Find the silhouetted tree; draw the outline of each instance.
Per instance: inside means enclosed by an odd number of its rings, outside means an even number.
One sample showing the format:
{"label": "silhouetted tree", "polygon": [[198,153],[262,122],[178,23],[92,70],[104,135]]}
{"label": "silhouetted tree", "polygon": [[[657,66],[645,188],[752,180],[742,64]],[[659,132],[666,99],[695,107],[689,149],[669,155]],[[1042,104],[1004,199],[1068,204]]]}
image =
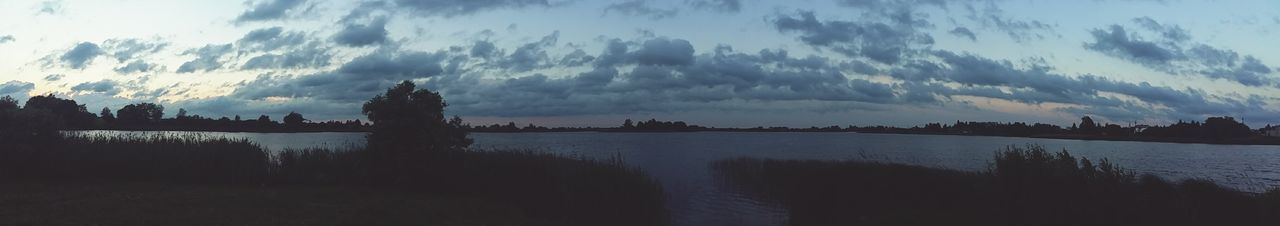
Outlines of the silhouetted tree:
{"label": "silhouetted tree", "polygon": [[434,156],[467,147],[472,143],[460,118],[456,116],[449,120],[445,119],[443,110],[447,105],[439,94],[425,89],[416,89],[415,83],[405,81],[387,90],[385,94],[377,95],[363,105],[362,111],[373,124],[373,131],[368,136],[367,142],[381,175],[392,177],[395,182],[406,182],[408,176],[426,172],[432,167],[437,167],[423,161],[432,161]]}
{"label": "silhouetted tree", "polygon": [[144,125],[160,121],[163,116],[164,107],[153,103],[139,103],[137,104],[133,104],[127,105],[118,110],[116,116],[118,121],[123,124],[130,125]]}
{"label": "silhouetted tree", "polygon": [[290,113],[286,115],[283,119],[284,124],[288,126],[294,127],[298,127],[303,126],[306,119],[304,118],[302,114],[295,112],[290,112]]}
{"label": "silhouetted tree", "polygon": [[1253,135],[1252,130],[1246,125],[1237,121],[1232,117],[1211,117],[1206,119],[1203,125],[1204,134],[1205,134],[1210,138],[1220,139],[1221,138],[1226,138],[1247,137]]}
{"label": "silhouetted tree", "polygon": [[241,116],[239,115],[235,115],[234,120],[235,121],[237,122],[242,121],[241,118]]}
{"label": "silhouetted tree", "polygon": [[15,111],[19,109],[18,103],[15,99],[10,96],[3,96],[5,97],[0,97],[0,112],[11,111]]}
{"label": "silhouetted tree", "polygon": [[47,110],[52,114],[61,119],[67,126],[75,128],[88,128],[93,126],[94,121],[96,121],[96,116],[86,110],[85,106],[78,104],[73,100],[58,98],[51,94],[46,95],[31,97],[22,108],[27,109],[43,109]]}
{"label": "silhouetted tree", "polygon": [[[11,117],[15,114],[20,110],[18,104],[16,100],[9,96],[0,97],[0,130],[5,130],[9,129],[10,125]],[[5,131],[0,131],[0,136],[4,136]],[[4,137],[0,137],[1,141]]]}
{"label": "silhouetted tree", "polygon": [[626,119],[623,124],[621,128],[626,129],[633,129],[634,127],[634,122],[630,119]]}
{"label": "silhouetted tree", "polygon": [[176,116],[175,115],[175,119],[182,120],[188,119],[189,118],[188,113],[184,108],[180,108]]}
{"label": "silhouetted tree", "polygon": [[[9,96],[0,97],[0,147],[0,152],[29,150],[43,146],[62,137],[58,130],[64,128],[64,118],[47,108],[39,107],[29,109],[24,107],[20,109],[16,100]],[[0,165],[12,165],[18,163],[12,162],[6,162],[0,159]],[[23,159],[13,159],[17,161],[27,161]]]}
{"label": "silhouetted tree", "polygon": [[104,123],[109,124],[113,123],[116,121],[116,117],[114,115],[108,107],[104,107],[99,114]]}
{"label": "silhouetted tree", "polygon": [[272,122],[269,116],[265,115],[262,115],[256,120],[260,123],[272,123]]}
{"label": "silhouetted tree", "polygon": [[1080,132],[1089,133],[1091,133],[1095,131],[1098,127],[1098,126],[1091,117],[1085,116],[1081,118],[1081,123],[1079,124],[1079,128]]}

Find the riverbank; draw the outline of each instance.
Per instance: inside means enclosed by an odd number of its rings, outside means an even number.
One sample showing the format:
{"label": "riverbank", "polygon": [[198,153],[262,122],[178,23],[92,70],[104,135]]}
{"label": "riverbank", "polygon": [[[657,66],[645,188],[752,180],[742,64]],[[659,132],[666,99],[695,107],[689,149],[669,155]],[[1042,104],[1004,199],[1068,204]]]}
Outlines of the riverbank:
{"label": "riverbank", "polygon": [[817,161],[750,159],[723,160],[713,163],[712,168],[724,186],[740,193],[787,208],[791,225],[1276,225],[1280,220],[1280,189],[1261,193],[1246,193],[1203,180],[1168,181],[1152,175],[1137,175],[1105,160],[1095,162],[1074,157],[1067,152],[1051,153],[1037,146],[1024,148],[1010,147],[997,155],[989,171],[971,172],[897,164],[851,161]]}

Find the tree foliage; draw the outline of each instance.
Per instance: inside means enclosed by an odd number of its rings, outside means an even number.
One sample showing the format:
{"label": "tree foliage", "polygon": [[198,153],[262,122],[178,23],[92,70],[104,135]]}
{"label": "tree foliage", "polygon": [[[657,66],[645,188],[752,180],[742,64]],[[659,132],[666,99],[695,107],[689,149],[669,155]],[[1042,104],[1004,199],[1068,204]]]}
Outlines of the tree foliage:
{"label": "tree foliage", "polygon": [[305,123],[306,119],[304,118],[302,114],[295,112],[291,112],[283,118],[283,123],[284,121],[285,125],[294,127],[301,126]]}
{"label": "tree foliage", "polygon": [[392,150],[397,149],[413,149],[417,151],[439,151],[456,150],[469,146],[473,141],[468,137],[461,119],[456,116],[446,121],[443,110],[447,105],[439,94],[425,89],[416,89],[416,85],[409,81],[405,81],[391,88],[384,94],[376,96],[363,105],[362,111],[374,125],[374,132],[370,134],[368,142],[371,148]]}
{"label": "tree foliage", "polygon": [[31,97],[22,108],[27,109],[43,109],[49,111],[49,113],[62,120],[64,125],[73,128],[88,128],[93,126],[96,120],[96,116],[86,110],[85,106],[77,103],[73,100],[59,98],[51,94],[46,95]]}
{"label": "tree foliage", "polygon": [[139,103],[127,105],[118,110],[116,116],[120,123],[128,125],[142,125],[157,122],[161,120],[163,116],[164,107],[160,105],[152,103]]}
{"label": "tree foliage", "polygon": [[437,178],[441,176],[449,176],[447,172],[456,170],[461,167],[460,162],[448,160],[459,155],[452,155],[473,143],[460,118],[455,117],[447,121],[442,113],[446,104],[439,94],[425,89],[419,89],[411,82],[405,81],[387,90],[385,94],[376,96],[364,104],[362,111],[373,123],[373,129],[367,139],[370,156],[375,165],[372,169],[382,182],[401,184],[416,183],[426,178]]}

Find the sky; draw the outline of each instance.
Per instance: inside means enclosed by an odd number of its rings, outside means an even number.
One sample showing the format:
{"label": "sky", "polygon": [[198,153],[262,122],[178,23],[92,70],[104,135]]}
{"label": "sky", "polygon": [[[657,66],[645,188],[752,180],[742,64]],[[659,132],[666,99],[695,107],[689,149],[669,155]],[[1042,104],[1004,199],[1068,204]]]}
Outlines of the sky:
{"label": "sky", "polygon": [[447,114],[461,116],[473,125],[512,122],[556,126],[615,126],[625,118],[675,120],[716,127],[867,125],[913,126],[933,122],[974,121],[1025,121],[1069,125],[1085,115],[1113,124],[1158,124],[1228,115],[1256,127],[1280,122],[1280,8],[1277,1],[1135,0],[1050,1],[1044,0],[397,0],[368,1],[264,0],[236,1],[102,0],[0,0],[0,94],[20,99],[49,94],[78,101],[94,112],[140,102],[161,103],[171,116],[179,109],[207,117],[269,115],[276,118],[295,110],[316,121],[362,118],[361,103],[406,79],[442,95],[448,103]]}

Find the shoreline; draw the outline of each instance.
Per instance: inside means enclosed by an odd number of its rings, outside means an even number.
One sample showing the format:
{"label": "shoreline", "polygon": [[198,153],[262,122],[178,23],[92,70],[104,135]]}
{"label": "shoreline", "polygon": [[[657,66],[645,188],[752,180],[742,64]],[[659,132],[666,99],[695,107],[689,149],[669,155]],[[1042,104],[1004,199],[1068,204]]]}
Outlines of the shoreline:
{"label": "shoreline", "polygon": [[[1198,139],[1192,138],[1160,137],[1116,137],[1089,135],[1067,134],[1004,135],[992,134],[971,134],[908,132],[878,131],[834,131],[801,129],[797,130],[766,130],[744,129],[713,129],[691,130],[655,131],[639,131],[596,128],[592,129],[547,130],[541,131],[469,131],[473,133],[490,133],[499,134],[522,133],[562,133],[585,132],[608,133],[682,133],[705,132],[775,133],[853,133],[876,134],[927,135],[962,136],[1007,137],[1070,140],[1101,141],[1121,141],[1182,144],[1242,145],[1264,145],[1271,146],[1280,145],[1280,137],[1253,136],[1253,137],[1217,140]],[[207,129],[163,129],[159,128],[135,129],[109,128],[111,129],[71,129],[62,131],[112,131],[135,132],[215,132],[238,133],[367,133],[370,131],[356,130],[229,130]]]}

